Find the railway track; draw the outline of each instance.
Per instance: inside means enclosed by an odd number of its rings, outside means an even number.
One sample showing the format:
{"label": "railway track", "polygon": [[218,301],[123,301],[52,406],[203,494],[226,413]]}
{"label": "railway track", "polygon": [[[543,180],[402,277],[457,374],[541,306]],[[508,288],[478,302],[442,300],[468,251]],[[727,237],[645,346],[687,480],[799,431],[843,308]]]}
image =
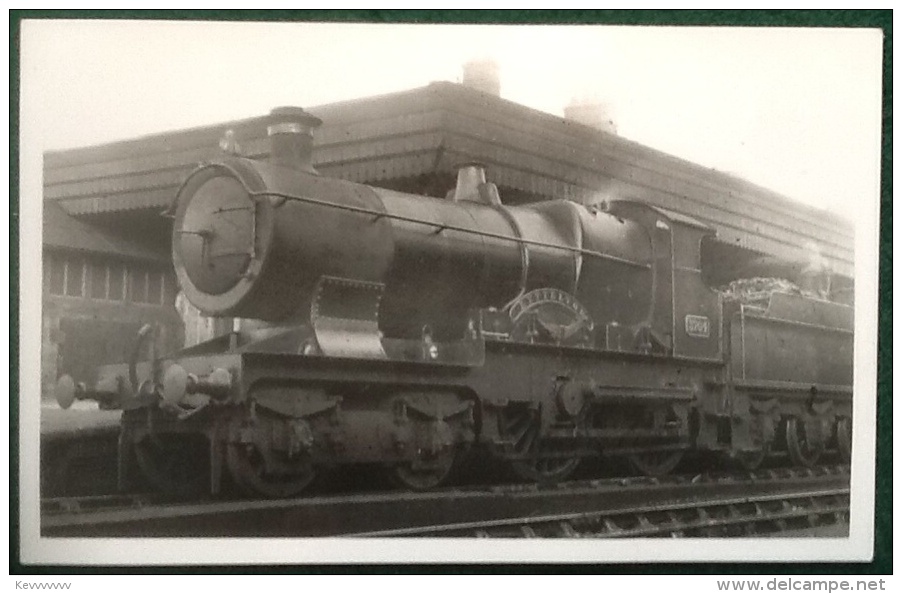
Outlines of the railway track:
{"label": "railway track", "polygon": [[844,522],[849,513],[849,467],[826,466],[813,469],[783,469],[744,473],[717,473],[675,476],[656,479],[642,477],[577,481],[552,486],[508,485],[446,489],[423,493],[393,492],[261,501],[234,500],[191,503],[164,503],[141,496],[116,496],[81,498],[56,498],[42,501],[41,531],[43,536],[118,537],[307,537],[330,536],[377,537],[619,537],[749,535]]}
{"label": "railway track", "polygon": [[753,496],[711,501],[690,501],[586,513],[556,514],[546,516],[513,518],[360,533],[349,535],[363,537],[471,537],[526,538],[549,537],[588,538],[686,537],[751,536],[848,522],[849,492],[846,487],[805,493]]}

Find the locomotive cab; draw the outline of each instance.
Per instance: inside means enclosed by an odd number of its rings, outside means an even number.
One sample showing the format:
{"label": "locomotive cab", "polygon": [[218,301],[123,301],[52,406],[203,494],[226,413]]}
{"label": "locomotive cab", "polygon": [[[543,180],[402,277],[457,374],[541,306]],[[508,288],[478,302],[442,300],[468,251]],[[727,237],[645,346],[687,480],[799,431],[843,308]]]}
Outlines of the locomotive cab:
{"label": "locomotive cab", "polygon": [[[609,204],[608,209],[611,213],[640,223],[649,234],[653,257],[652,279],[650,288],[651,306],[643,326],[649,345],[644,349],[665,353],[678,358],[718,361],[722,359],[721,336],[723,309],[721,294],[709,287],[704,281],[701,268],[701,242],[714,235],[714,230],[693,218],[636,201],[618,200]],[[617,351],[617,343],[612,343],[612,337],[617,337],[616,327],[608,326],[606,348]]]}

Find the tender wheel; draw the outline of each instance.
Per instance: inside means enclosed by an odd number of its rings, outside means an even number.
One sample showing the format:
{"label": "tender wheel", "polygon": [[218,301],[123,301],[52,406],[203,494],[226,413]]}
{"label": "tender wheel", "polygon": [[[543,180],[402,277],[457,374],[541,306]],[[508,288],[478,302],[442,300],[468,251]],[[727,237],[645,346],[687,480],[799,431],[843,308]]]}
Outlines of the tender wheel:
{"label": "tender wheel", "polygon": [[541,483],[553,483],[565,480],[575,471],[580,462],[580,458],[545,458],[532,460],[517,460],[512,463],[513,470],[520,478]]}
{"label": "tender wheel", "polygon": [[647,476],[661,476],[669,474],[677,467],[684,457],[684,451],[680,450],[673,451],[651,451],[629,456],[629,460],[633,467],[639,472]]}
{"label": "tender wheel", "polygon": [[739,451],[733,451],[732,456],[733,462],[743,469],[749,471],[753,471],[760,468],[770,453],[773,445],[775,431],[773,421],[768,418],[756,416],[752,416],[750,429],[752,445],[756,448]]}
{"label": "tender wheel", "polygon": [[836,428],[837,447],[840,459],[846,463],[851,463],[852,437],[852,426],[851,419],[847,417],[842,417],[837,421]]}
{"label": "tender wheel", "polygon": [[272,458],[269,469],[263,453],[256,444],[233,443],[228,445],[226,452],[226,460],[229,471],[236,484],[249,495],[271,498],[285,498],[298,495],[312,482],[316,475],[314,467],[307,456],[301,455],[291,458],[272,450],[268,453]]}
{"label": "tender wheel", "polygon": [[137,463],[143,475],[153,488],[165,494],[179,498],[196,497],[209,492],[209,448],[205,438],[201,436],[173,434],[175,435],[148,436],[134,444],[134,450]]}
{"label": "tender wheel", "polygon": [[734,456],[734,460],[738,463],[741,468],[748,471],[754,471],[761,467],[769,453],[769,448],[763,447],[762,449],[756,450],[737,452]]}
{"label": "tender wheel", "polygon": [[825,448],[825,440],[819,429],[819,423],[817,419],[813,418],[802,420],[796,417],[792,417],[785,422],[785,436],[788,454],[792,462],[797,465],[812,467],[817,464]]}
{"label": "tender wheel", "polygon": [[389,477],[394,483],[403,488],[419,491],[435,488],[445,482],[454,468],[456,457],[455,449],[449,447],[440,453],[431,455],[423,453],[417,456],[414,460],[395,464],[389,466]]}
{"label": "tender wheel", "polygon": [[537,455],[549,452],[548,446],[542,443],[540,436],[541,427],[538,410],[525,409],[508,409],[502,416],[502,433],[512,441],[514,453],[520,456],[537,456],[511,460],[510,467],[516,476],[525,480],[543,483],[551,483],[563,481],[575,471],[581,461],[580,457],[565,457],[542,458]]}

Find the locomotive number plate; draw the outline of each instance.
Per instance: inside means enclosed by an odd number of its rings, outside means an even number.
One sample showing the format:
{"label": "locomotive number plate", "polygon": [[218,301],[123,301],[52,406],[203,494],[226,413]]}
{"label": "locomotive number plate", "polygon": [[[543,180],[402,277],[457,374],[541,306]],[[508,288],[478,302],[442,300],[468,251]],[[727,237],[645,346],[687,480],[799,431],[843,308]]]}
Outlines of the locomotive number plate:
{"label": "locomotive number plate", "polygon": [[685,330],[688,335],[701,338],[710,338],[710,325],[709,318],[705,316],[691,315],[685,315]]}

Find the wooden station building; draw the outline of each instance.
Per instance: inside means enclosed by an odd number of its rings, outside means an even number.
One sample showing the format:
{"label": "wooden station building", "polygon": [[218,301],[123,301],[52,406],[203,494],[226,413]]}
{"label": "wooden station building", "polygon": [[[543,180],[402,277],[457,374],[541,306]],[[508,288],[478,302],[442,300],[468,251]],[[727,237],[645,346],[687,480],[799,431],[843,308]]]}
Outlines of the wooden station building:
{"label": "wooden station building", "polygon": [[[716,284],[753,272],[758,261],[778,262],[786,271],[805,267],[814,245],[834,274],[834,298],[850,301],[853,275],[853,228],[849,222],[727,174],[705,168],[617,136],[603,112],[576,106],[561,117],[534,110],[499,97],[497,79],[469,76],[465,70],[464,84],[438,82],[413,90],[314,107],[303,106],[325,122],[315,133],[314,163],[320,174],[402,191],[442,197],[454,186],[457,166],[475,161],[486,165],[487,179],[497,184],[503,203],[514,204],[558,198],[593,204],[609,198],[636,198],[695,218],[717,229],[717,238],[702,255],[717,262],[709,282]],[[170,262],[170,220],[161,216],[182,182],[198,163],[218,158],[220,141],[229,129],[244,155],[261,158],[267,156],[266,115],[73,150],[49,152],[44,157],[44,286],[42,384],[45,389],[64,371],[84,378],[97,363],[124,360],[140,325],[152,321],[166,325],[169,347],[200,339],[197,319],[185,324],[187,306],[175,303],[178,291]],[[231,321],[203,322],[211,333],[231,328]]]}

